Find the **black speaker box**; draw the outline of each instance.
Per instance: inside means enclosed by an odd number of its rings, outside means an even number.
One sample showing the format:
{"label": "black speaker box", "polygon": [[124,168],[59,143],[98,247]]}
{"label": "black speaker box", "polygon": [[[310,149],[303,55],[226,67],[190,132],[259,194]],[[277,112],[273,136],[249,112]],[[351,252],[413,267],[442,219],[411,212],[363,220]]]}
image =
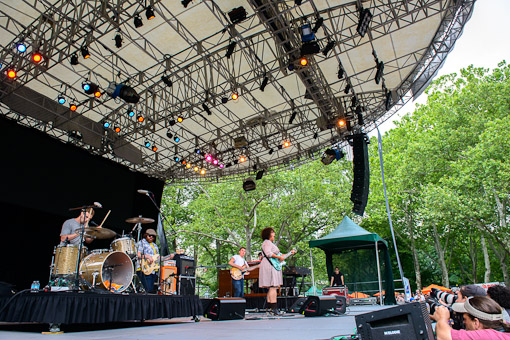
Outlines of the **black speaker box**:
{"label": "black speaker box", "polygon": [[182,276],[183,275],[179,276],[179,284],[178,291],[179,295],[195,295],[195,286],[196,278],[194,277]]}
{"label": "black speaker box", "polygon": [[323,295],[319,296],[309,296],[308,298],[302,306],[300,310],[300,314],[304,314],[307,317],[320,316],[324,315],[328,313],[336,313],[336,308],[337,300],[335,296],[331,295]]}
{"label": "black speaker box", "polygon": [[245,315],[246,301],[244,298],[214,298],[210,303],[204,313],[204,316],[212,320],[225,320],[244,319]]}
{"label": "black speaker box", "polygon": [[347,302],[345,297],[343,296],[337,296],[339,295],[335,296],[336,300],[336,305],[335,309],[338,314],[343,314],[346,312]]}
{"label": "black speaker box", "polygon": [[435,338],[432,330],[430,317],[425,303],[416,302],[360,315],[355,316],[357,331],[363,340],[378,339],[407,340],[434,340]]}
{"label": "black speaker box", "polygon": [[370,173],[369,168],[368,145],[369,141],[366,134],[355,134],[350,136],[353,152],[353,183],[350,200],[354,203],[353,212],[360,215],[363,215],[368,200],[369,188],[369,181]]}
{"label": "black speaker box", "polygon": [[287,311],[290,313],[300,313],[301,308],[305,302],[309,298],[305,297],[298,297],[297,299]]}
{"label": "black speaker box", "polygon": [[195,264],[194,259],[195,258],[184,255],[176,254],[174,258],[176,262],[177,272],[178,275],[193,276],[195,276]]}

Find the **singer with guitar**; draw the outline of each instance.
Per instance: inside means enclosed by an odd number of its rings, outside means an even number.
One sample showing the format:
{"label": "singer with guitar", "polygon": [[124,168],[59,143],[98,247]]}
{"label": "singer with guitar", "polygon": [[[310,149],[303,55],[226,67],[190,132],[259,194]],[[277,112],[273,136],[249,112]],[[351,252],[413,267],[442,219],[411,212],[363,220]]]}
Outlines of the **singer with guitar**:
{"label": "singer with guitar", "polygon": [[[139,260],[137,264],[137,270],[136,272],[147,293],[154,293],[154,284],[157,280],[157,276],[156,272],[159,271],[159,265],[155,262],[159,260],[159,249],[156,243],[155,243],[157,235],[154,229],[149,228],[145,232],[137,247],[137,255]],[[171,259],[173,258],[175,254],[171,254],[164,258],[164,260]]]}
{"label": "singer with guitar", "polygon": [[277,246],[273,243],[275,239],[275,230],[269,227],[262,230],[261,236],[263,240],[262,247],[262,252],[264,257],[261,262],[259,270],[259,287],[264,288],[268,288],[267,299],[267,306],[270,314],[275,315],[279,315],[277,308],[277,290],[283,283],[282,264],[288,256],[292,255],[296,252],[294,250],[285,255],[281,255],[280,251]]}

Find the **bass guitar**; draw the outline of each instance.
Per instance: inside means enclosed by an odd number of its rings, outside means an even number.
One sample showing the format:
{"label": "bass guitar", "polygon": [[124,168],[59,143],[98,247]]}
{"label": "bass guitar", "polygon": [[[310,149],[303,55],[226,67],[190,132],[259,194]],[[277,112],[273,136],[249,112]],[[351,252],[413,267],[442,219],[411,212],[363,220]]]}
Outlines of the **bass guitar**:
{"label": "bass guitar", "polygon": [[[269,259],[276,270],[281,271],[283,266],[286,264],[286,261],[280,261],[279,259],[270,257]],[[294,249],[288,253],[284,255],[283,254],[284,259],[288,258],[289,256],[294,255],[297,251]],[[282,257],[281,253],[275,254]]]}

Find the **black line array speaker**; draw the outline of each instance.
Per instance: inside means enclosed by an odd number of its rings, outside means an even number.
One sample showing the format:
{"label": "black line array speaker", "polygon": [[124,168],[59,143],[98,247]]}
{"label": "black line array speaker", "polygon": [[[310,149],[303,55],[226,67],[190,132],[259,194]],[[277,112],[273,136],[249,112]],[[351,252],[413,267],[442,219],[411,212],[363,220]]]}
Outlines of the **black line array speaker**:
{"label": "black line array speaker", "polygon": [[354,203],[352,211],[359,215],[363,215],[368,200],[369,188],[369,179],[370,175],[369,166],[368,148],[369,140],[366,134],[354,134],[349,137],[353,150],[353,183],[350,200]]}
{"label": "black line array speaker", "polygon": [[245,315],[246,301],[244,298],[216,298],[212,300],[204,313],[204,316],[212,320],[225,320],[244,319]]}
{"label": "black line array speaker", "polygon": [[355,316],[357,331],[363,340],[389,339],[394,340],[431,340],[435,339],[432,329],[430,317],[425,303],[414,302],[416,303],[407,304]]}
{"label": "black line array speaker", "polygon": [[304,314],[306,317],[321,316],[330,313],[336,313],[336,308],[337,300],[335,296],[331,295],[322,295],[320,296],[309,296],[308,298],[302,306],[300,310],[300,314]]}

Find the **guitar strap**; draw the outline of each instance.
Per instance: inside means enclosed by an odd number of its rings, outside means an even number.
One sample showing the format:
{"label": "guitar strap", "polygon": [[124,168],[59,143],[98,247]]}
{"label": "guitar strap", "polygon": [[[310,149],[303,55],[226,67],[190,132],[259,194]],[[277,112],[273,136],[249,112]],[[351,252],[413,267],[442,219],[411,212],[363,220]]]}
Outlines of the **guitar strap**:
{"label": "guitar strap", "polygon": [[265,253],[263,249],[261,249],[264,256],[275,270],[277,270],[273,263],[270,259]]}

